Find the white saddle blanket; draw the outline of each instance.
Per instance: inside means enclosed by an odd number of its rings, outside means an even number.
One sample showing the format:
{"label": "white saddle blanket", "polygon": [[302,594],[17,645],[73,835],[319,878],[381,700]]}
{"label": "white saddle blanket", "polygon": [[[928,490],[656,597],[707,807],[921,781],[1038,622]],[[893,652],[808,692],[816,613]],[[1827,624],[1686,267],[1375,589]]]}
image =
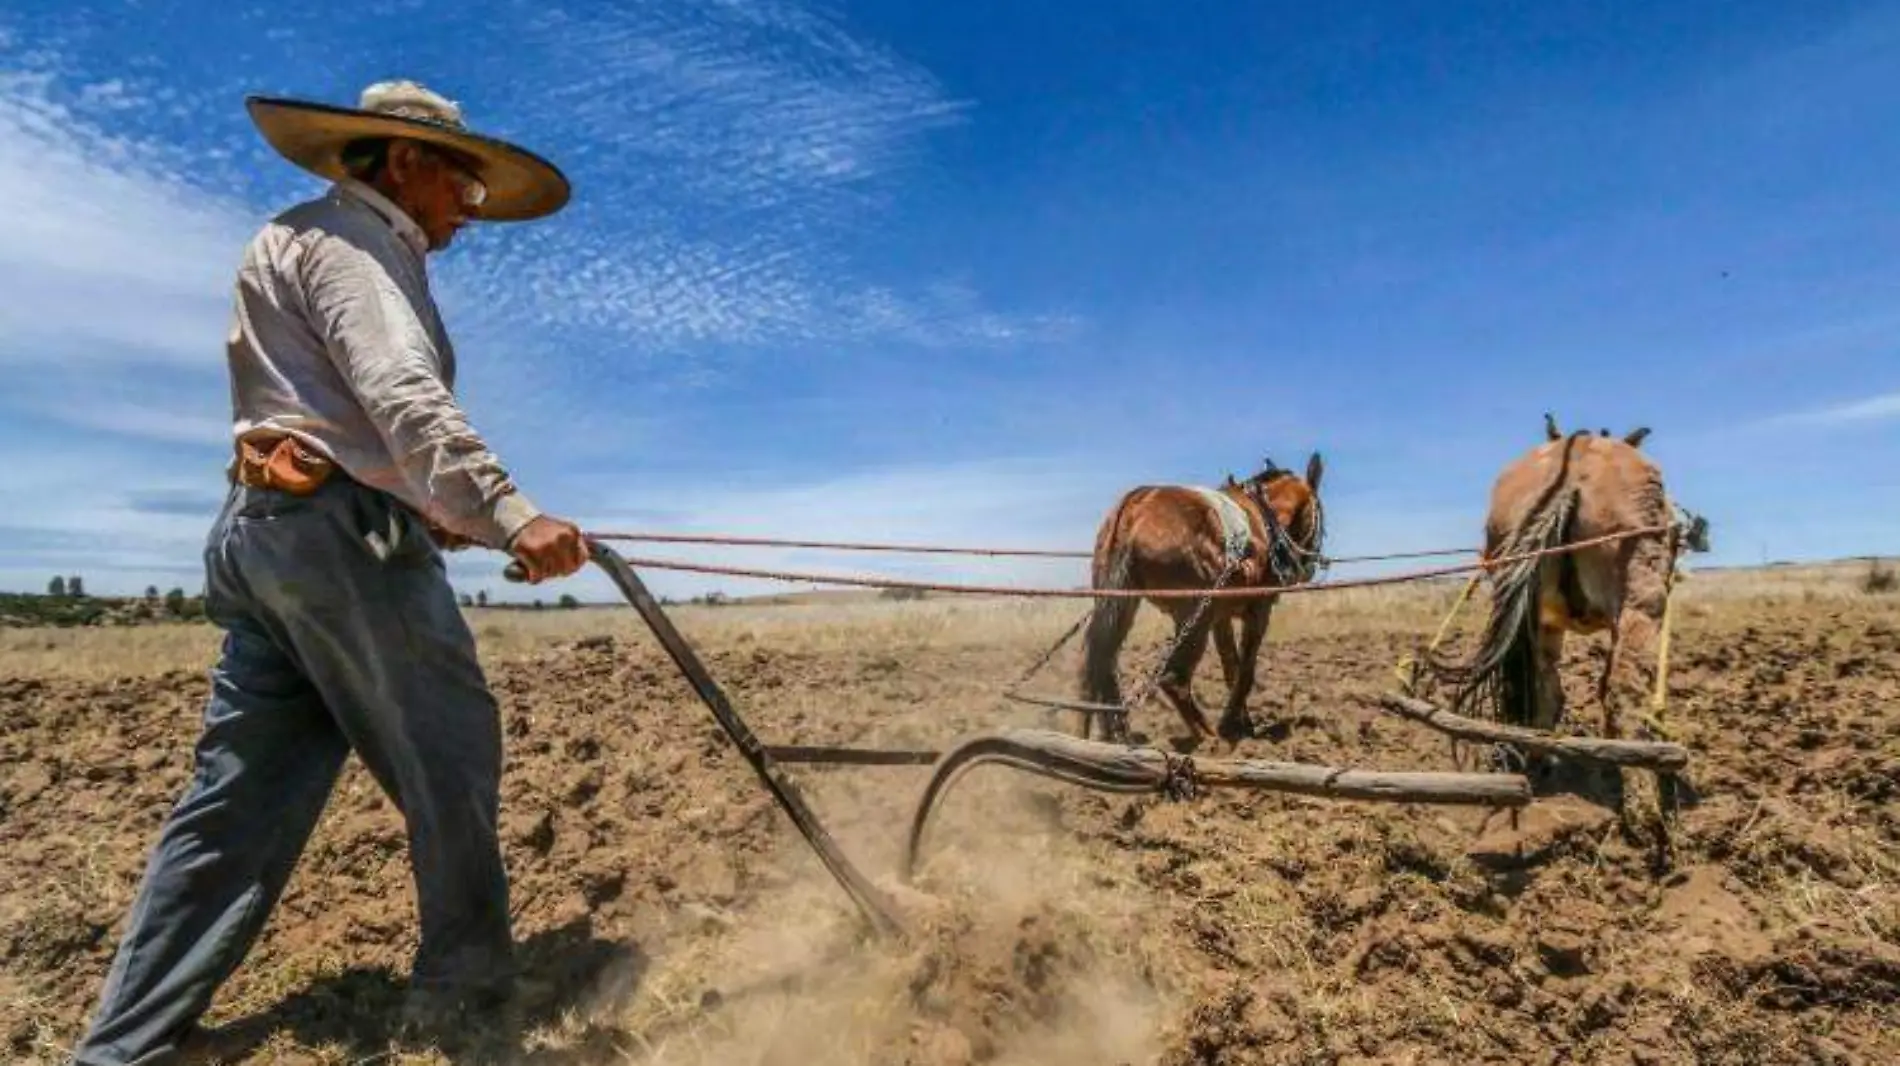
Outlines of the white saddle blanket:
{"label": "white saddle blanket", "polygon": [[1252,532],[1249,520],[1245,512],[1232,498],[1217,490],[1199,486],[1186,486],[1206,499],[1219,517],[1222,528],[1224,547],[1228,560],[1237,560],[1245,555],[1252,541]]}

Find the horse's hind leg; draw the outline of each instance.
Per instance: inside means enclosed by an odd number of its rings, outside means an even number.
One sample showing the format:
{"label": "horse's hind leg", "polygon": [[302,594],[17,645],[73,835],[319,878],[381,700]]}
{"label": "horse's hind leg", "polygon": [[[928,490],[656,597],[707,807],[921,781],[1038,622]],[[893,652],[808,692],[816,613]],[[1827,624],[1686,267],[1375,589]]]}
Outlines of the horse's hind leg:
{"label": "horse's hind leg", "polygon": [[1563,715],[1565,708],[1561,669],[1566,634],[1573,624],[1568,602],[1563,593],[1558,574],[1553,567],[1540,574],[1541,587],[1536,602],[1536,624],[1534,636],[1529,636],[1531,659],[1528,672],[1531,691],[1524,703],[1529,718],[1524,722],[1531,728],[1543,731],[1555,730]]}
{"label": "horse's hind leg", "polygon": [[1232,616],[1225,613],[1215,622],[1212,636],[1220,661],[1224,681],[1231,692],[1237,683],[1237,671],[1239,655],[1236,645]]}
{"label": "horse's hind leg", "polygon": [[[1087,627],[1081,675],[1082,700],[1092,703],[1119,706],[1123,703],[1117,668],[1120,651],[1133,627],[1140,602],[1130,599],[1098,599],[1098,606]],[[1127,732],[1126,714],[1103,714],[1102,732],[1114,739]],[[1084,740],[1091,737],[1098,712],[1085,711],[1081,713],[1080,734]]]}
{"label": "horse's hind leg", "polygon": [[1671,561],[1667,544],[1660,539],[1650,538],[1638,540],[1624,572],[1625,582],[1620,607],[1612,623],[1611,652],[1599,688],[1603,706],[1605,736],[1619,736],[1619,712],[1632,711],[1641,715],[1655,685],[1660,633],[1668,593],[1667,582]]}
{"label": "horse's hind leg", "polygon": [[1205,651],[1212,622],[1205,616],[1189,630],[1183,631],[1190,610],[1176,615],[1176,645],[1165,665],[1159,687],[1188,727],[1191,737],[1200,738],[1212,737],[1216,734],[1195,700],[1192,690],[1193,673]]}
{"label": "horse's hind leg", "polygon": [[1562,684],[1561,667],[1566,631],[1563,626],[1545,623],[1539,626],[1536,653],[1537,683],[1531,728],[1547,731],[1555,730],[1564,713],[1565,699]]}
{"label": "horse's hind leg", "polygon": [[1275,599],[1263,599],[1248,604],[1244,611],[1237,667],[1229,681],[1228,701],[1219,726],[1219,732],[1223,739],[1233,741],[1252,735],[1252,726],[1247,716],[1246,703],[1255,685],[1259,652],[1268,630]]}

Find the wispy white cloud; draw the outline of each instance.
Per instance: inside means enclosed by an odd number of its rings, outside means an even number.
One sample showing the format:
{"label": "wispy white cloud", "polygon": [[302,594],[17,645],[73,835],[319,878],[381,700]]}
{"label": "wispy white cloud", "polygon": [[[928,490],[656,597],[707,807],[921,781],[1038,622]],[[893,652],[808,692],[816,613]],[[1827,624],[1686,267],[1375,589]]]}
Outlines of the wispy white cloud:
{"label": "wispy white cloud", "polygon": [[[951,98],[926,70],[852,34],[831,13],[804,5],[671,2],[612,9],[519,2],[447,18],[466,51],[429,78],[464,103],[476,125],[545,150],[576,178],[576,200],[551,221],[466,233],[461,248],[435,265],[444,301],[457,311],[458,333],[584,331],[637,350],[691,354],[709,346],[847,342],[1000,348],[1070,337],[1082,324],[1074,314],[1001,308],[968,286],[874,278],[852,267],[850,246],[883,217],[892,193],[927,161],[927,137],[967,119],[969,104]],[[0,81],[0,192],[11,200],[0,261],[14,298],[0,314],[9,339],[0,360],[215,358],[232,268],[245,237],[298,179],[233,117],[240,91],[269,91],[282,66],[269,52],[292,45],[268,36],[216,81],[183,81],[136,68],[100,77],[59,52],[66,40],[57,35]],[[298,40],[310,35],[294,13],[263,22],[241,12],[243,24]],[[486,76],[497,65],[540,75],[503,83]],[[316,46],[297,69],[321,70],[335,58]],[[76,330],[35,326],[88,309]],[[222,144],[206,140],[205,128],[236,136]]]}
{"label": "wispy white cloud", "polygon": [[1891,392],[1862,399],[1778,415],[1763,420],[1758,424],[1764,427],[1833,426],[1868,423],[1900,418],[1900,392]]}
{"label": "wispy white cloud", "polygon": [[0,222],[0,322],[0,364],[130,362],[216,366],[228,310],[229,275],[245,236],[246,211],[198,192],[154,155],[78,120],[72,111],[50,99],[44,76],[0,76],[0,199],[9,205]]}
{"label": "wispy white cloud", "polygon": [[922,158],[927,135],[965,120],[970,106],[949,97],[927,71],[847,32],[835,19],[801,4],[712,3],[581,11],[536,5],[505,45],[511,55],[537,51],[575,74],[506,103],[506,123],[568,161],[577,178],[576,201],[557,222],[488,243],[456,268],[497,282],[481,287],[499,314],[552,326],[584,326],[659,349],[676,352],[697,345],[865,340],[989,348],[1067,337],[1080,323],[1071,315],[1001,311],[967,288],[890,285],[856,275],[840,248],[879,218],[885,197]]}
{"label": "wispy white cloud", "polygon": [[966,286],[937,282],[912,297],[880,287],[845,294],[838,303],[841,331],[870,340],[896,340],[931,348],[956,347],[983,348],[1063,340],[1076,336],[1086,325],[1079,316],[1059,313],[1003,314],[985,309],[980,296]]}
{"label": "wispy white cloud", "polygon": [[[928,161],[928,138],[971,117],[926,70],[851,33],[828,9],[797,3],[666,2],[613,9],[523,2],[445,13],[436,32],[467,43],[416,70],[378,70],[373,76],[416,74],[463,100],[475,124],[547,151],[577,179],[571,210],[541,225],[480,228],[432,267],[476,397],[498,412],[483,423],[526,442],[512,456],[526,465],[556,414],[580,451],[617,460],[651,430],[619,413],[621,395],[587,375],[627,351],[690,355],[642,386],[646,399],[718,371],[721,349],[838,346],[864,355],[888,348],[1000,349],[1072,336],[1083,324],[1070,314],[1005,309],[973,284],[857,267],[852,253]],[[87,57],[92,36],[152,33],[165,20],[129,7],[83,19],[0,16],[0,292],[0,496],[34,503],[4,523],[1,581],[32,586],[40,569],[84,558],[132,583],[193,570],[212,509],[193,493],[219,489],[227,397],[221,374],[233,274],[244,244],[265,217],[318,186],[272,155],[240,116],[243,92],[333,92],[361,74],[355,51],[337,51],[335,12],[234,11],[243,45],[211,64],[182,51],[102,64]],[[1023,520],[1060,492],[1023,473],[912,471],[765,494],[747,513],[770,527],[805,528],[843,495],[859,500],[853,522],[919,538],[1054,535],[1055,519]],[[49,442],[4,432],[28,419],[81,431],[56,436],[61,463],[28,460]],[[730,524],[715,493],[684,493],[681,525]],[[884,512],[906,480],[936,486],[935,510]],[[488,573],[494,558],[459,559],[458,573]],[[1059,524],[1092,523],[1083,502]]]}
{"label": "wispy white cloud", "polygon": [[671,199],[686,191],[723,200],[730,210],[783,207],[789,198],[805,198],[877,177],[905,160],[917,135],[959,121],[968,104],[947,98],[928,72],[846,32],[838,23],[805,7],[788,4],[661,4],[610,11],[542,6],[522,27],[528,44],[561,49],[582,76],[553,85],[523,106],[570,122],[596,146],[620,148],[689,180],[685,191],[662,175],[628,175],[631,184],[659,183]]}

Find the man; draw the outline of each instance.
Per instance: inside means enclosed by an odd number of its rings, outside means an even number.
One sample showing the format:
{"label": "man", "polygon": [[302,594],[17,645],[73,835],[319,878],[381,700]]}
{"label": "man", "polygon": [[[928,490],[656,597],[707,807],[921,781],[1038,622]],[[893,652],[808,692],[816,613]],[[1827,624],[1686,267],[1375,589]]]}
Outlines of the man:
{"label": "man", "polygon": [[515,976],[508,893],[496,828],[501,754],[498,713],[446,576],[440,548],[476,544],[507,551],[538,581],[573,574],[588,559],[578,527],[538,512],[469,425],[452,396],[455,358],[429,290],[424,256],[446,248],[465,223],[540,218],[566,205],[570,187],[556,168],[525,150],[467,130],[457,105],[412,82],[383,82],[364,91],[357,109],[254,96],[247,107],[264,138],[289,160],[335,183],[324,195],[281,214],[256,235],[242,258],[228,348],[237,443],[230,494],[206,541],[206,612],[226,633],[196,750],[196,774],[160,834],[77,1062],[98,1065],[159,1063],[205,1039],[197,1021],[259,935],[318,819],[348,753],[354,750],[405,817],[422,930],[411,978],[411,1018],[441,1021],[506,1002]]}

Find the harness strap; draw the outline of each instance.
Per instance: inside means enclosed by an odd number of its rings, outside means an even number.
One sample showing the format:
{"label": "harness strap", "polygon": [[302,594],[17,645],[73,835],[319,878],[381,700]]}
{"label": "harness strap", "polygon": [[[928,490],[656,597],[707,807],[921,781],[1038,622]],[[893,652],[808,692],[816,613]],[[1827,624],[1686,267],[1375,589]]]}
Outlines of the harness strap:
{"label": "harness strap", "polygon": [[1300,561],[1297,549],[1288,530],[1282,525],[1268,495],[1264,484],[1252,483],[1245,489],[1260,509],[1268,537],[1267,560],[1269,567],[1282,586],[1302,583],[1309,578],[1309,571]]}

